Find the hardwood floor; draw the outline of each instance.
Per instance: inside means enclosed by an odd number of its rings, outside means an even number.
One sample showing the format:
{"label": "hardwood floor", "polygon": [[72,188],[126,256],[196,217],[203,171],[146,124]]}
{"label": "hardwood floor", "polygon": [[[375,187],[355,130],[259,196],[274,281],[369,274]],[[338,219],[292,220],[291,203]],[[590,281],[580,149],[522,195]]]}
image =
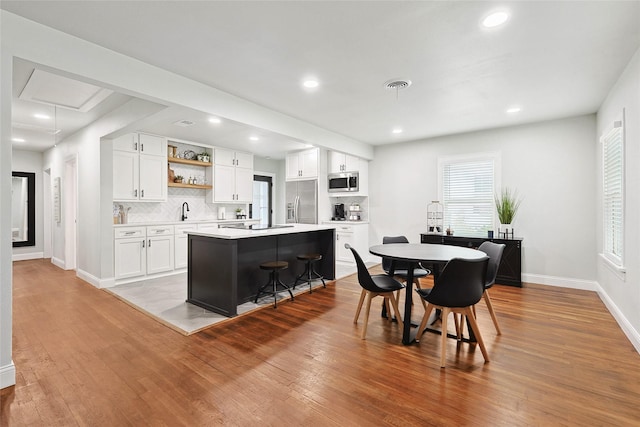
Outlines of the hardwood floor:
{"label": "hardwood floor", "polygon": [[[353,317],[361,290],[354,275],[287,302],[186,337],[166,327],[104,292],[51,265],[48,260],[14,262],[13,356],[17,371],[17,385],[2,391],[0,426],[15,426],[240,425],[286,425],[341,426],[372,425],[421,426],[638,425],[640,421],[640,358],[595,293],[529,284],[525,289],[495,286],[490,290],[503,335],[497,337],[484,303],[478,305],[478,320],[492,362],[485,364],[478,348],[448,339],[447,368],[439,368],[440,336],[426,333],[419,345],[402,346],[399,325],[387,322],[372,310],[366,340],[360,340],[361,323],[353,325]],[[414,320],[419,320],[424,308],[416,303]]]}

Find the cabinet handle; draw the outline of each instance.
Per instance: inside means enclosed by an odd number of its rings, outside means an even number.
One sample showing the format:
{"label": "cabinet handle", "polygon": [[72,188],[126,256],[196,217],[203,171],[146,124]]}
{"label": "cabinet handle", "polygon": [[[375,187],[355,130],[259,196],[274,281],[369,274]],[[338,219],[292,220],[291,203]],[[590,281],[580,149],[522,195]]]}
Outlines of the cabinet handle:
{"label": "cabinet handle", "polygon": [[145,242],[146,242],[143,238],[142,244],[142,248],[145,248]]}
{"label": "cabinet handle", "polygon": [[144,196],[144,190],[141,190],[141,198],[145,197]]}
{"label": "cabinet handle", "polygon": [[138,195],[138,191],[136,188],[134,191],[134,197],[136,197],[137,199]]}
{"label": "cabinet handle", "polygon": [[136,143],[138,142],[134,143],[134,151],[138,151],[138,143]]}
{"label": "cabinet handle", "polygon": [[144,150],[144,144],[141,143],[140,146],[141,144],[140,151],[143,152]]}
{"label": "cabinet handle", "polygon": [[151,247],[151,239],[149,239],[148,243],[148,247]]}
{"label": "cabinet handle", "polygon": [[129,231],[124,233],[126,235],[131,235],[137,233],[134,231]]}
{"label": "cabinet handle", "polygon": [[339,239],[340,235],[338,233],[336,236],[336,240],[339,241]]}

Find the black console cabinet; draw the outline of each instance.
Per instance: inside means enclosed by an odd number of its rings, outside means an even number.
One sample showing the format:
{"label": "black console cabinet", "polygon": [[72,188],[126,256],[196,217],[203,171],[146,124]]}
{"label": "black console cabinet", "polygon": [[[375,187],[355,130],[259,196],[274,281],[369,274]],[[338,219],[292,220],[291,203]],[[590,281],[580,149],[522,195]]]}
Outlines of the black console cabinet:
{"label": "black console cabinet", "polygon": [[496,283],[506,285],[522,287],[521,272],[521,252],[522,238],[507,239],[468,237],[439,235],[422,233],[421,236],[421,243],[442,244],[459,246],[472,248],[476,248],[485,241],[489,241],[500,244],[506,245],[496,279]]}

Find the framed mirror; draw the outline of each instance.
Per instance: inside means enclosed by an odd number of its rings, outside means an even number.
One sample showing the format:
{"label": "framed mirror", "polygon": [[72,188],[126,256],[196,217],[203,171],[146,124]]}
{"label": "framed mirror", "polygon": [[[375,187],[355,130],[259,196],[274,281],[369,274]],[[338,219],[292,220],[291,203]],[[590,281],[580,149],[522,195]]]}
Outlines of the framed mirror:
{"label": "framed mirror", "polygon": [[12,224],[11,226],[13,247],[31,246],[35,246],[35,173],[27,172],[14,172],[12,174]]}

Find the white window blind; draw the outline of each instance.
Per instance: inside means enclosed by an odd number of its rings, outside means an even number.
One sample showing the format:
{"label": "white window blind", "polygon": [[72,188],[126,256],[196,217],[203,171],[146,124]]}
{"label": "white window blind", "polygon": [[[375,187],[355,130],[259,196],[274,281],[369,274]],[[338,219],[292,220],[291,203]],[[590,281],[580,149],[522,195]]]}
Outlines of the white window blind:
{"label": "white window blind", "polygon": [[450,227],[453,231],[454,235],[487,237],[487,230],[493,230],[495,205],[494,200],[495,162],[493,158],[482,158],[458,160],[454,159],[442,161],[440,167],[442,190],[442,200],[444,207],[445,217],[444,228]]}
{"label": "white window blind", "polygon": [[603,213],[604,225],[603,229],[604,237],[604,255],[617,266],[623,266],[624,230],[624,150],[622,121],[615,123],[614,128],[603,137]]}

